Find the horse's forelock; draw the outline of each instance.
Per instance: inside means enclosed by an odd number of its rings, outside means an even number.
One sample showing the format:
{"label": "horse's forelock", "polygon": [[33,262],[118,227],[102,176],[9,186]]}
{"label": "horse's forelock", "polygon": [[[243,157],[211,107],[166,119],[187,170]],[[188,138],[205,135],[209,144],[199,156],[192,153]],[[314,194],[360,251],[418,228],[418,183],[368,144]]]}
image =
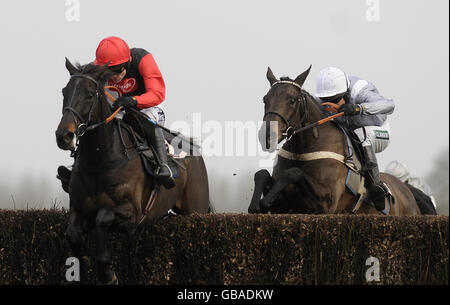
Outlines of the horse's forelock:
{"label": "horse's forelock", "polygon": [[287,76],[282,76],[281,78],[280,76],[280,81],[294,81],[291,79]]}
{"label": "horse's forelock", "polygon": [[93,74],[104,70],[103,66],[99,66],[92,64],[94,63],[90,63],[79,67],[80,71],[84,74]]}

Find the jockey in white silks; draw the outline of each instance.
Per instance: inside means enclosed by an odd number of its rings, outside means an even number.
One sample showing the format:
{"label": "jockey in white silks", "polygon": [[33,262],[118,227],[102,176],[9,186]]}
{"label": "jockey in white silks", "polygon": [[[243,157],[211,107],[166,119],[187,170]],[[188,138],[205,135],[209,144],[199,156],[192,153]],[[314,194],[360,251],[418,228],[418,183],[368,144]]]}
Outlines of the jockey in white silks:
{"label": "jockey in white silks", "polygon": [[385,168],[384,172],[388,173],[397,178],[403,182],[409,184],[414,187],[420,190],[430,198],[435,208],[436,208],[436,202],[431,190],[430,186],[426,183],[420,178],[415,176],[411,176],[408,167],[404,164],[396,160],[389,163]]}
{"label": "jockey in white silks", "polygon": [[368,170],[367,181],[368,179],[368,191],[377,209],[380,210],[384,209],[384,200],[388,190],[385,184],[380,179],[378,165],[375,153],[383,152],[389,144],[390,138],[390,128],[387,120],[387,116],[393,113],[395,106],[394,101],[383,97],[372,83],[360,78],[352,76],[347,76],[345,72],[335,67],[327,67],[320,71],[317,78],[316,98],[319,103],[326,102],[330,102],[340,105],[338,112],[344,112],[344,116],[336,119],[343,123],[348,128],[354,131],[362,142],[363,149],[366,157],[366,162],[365,166]]}

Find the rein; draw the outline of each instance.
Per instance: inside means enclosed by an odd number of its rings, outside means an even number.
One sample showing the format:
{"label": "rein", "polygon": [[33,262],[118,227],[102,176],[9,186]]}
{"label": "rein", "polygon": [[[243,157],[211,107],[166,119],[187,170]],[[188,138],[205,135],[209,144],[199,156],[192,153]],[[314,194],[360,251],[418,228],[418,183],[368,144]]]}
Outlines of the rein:
{"label": "rein", "polygon": [[304,131],[309,129],[323,124],[333,119],[341,116],[344,115],[344,112],[341,112],[336,114],[320,120],[314,123],[301,128],[297,129],[292,132],[290,137],[291,137],[296,134]]}

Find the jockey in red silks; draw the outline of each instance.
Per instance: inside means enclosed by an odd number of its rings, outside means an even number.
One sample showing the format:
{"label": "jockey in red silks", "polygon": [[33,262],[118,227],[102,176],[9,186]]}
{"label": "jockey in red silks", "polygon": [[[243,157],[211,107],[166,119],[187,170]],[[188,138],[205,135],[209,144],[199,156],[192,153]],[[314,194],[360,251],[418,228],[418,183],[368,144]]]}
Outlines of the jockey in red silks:
{"label": "jockey in red silks", "polygon": [[[96,57],[93,63],[100,66],[108,65],[108,68],[115,73],[111,76],[106,85],[114,87],[121,95],[114,103],[115,108],[121,107],[125,108],[133,107],[138,109],[147,114],[150,122],[144,125],[147,141],[153,145],[157,154],[157,158],[160,162],[159,171],[155,173],[157,182],[167,188],[172,188],[175,184],[172,173],[167,163],[167,154],[164,137],[161,129],[154,124],[164,125],[165,117],[163,110],[158,106],[165,100],[165,83],[161,73],[152,55],[142,48],[134,48],[130,49],[127,43],[120,38],[112,36],[104,39],[99,43],[96,52]],[[63,187],[67,192],[68,182],[70,178],[70,171],[63,166],[58,169],[58,178],[62,181]]]}

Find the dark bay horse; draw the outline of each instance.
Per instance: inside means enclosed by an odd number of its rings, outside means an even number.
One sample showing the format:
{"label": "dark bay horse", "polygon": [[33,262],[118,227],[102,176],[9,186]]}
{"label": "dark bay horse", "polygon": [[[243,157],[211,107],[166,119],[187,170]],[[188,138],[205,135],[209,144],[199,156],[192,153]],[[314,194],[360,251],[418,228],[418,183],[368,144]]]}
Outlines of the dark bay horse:
{"label": "dark bay horse", "polygon": [[[276,79],[269,67],[267,77],[272,87],[264,97],[265,111],[263,127],[259,130],[260,142],[264,150],[275,151],[277,144],[287,138],[286,142],[282,147],[283,155],[278,154],[278,162],[274,165],[272,177],[267,170],[260,170],[255,175],[255,186],[253,196],[248,211],[252,213],[270,212],[275,213],[309,213],[313,214],[326,213],[350,213],[356,196],[346,188],[346,179],[349,169],[343,162],[339,162],[337,156],[345,156],[346,140],[341,130],[335,124],[327,123],[295,134],[291,131],[307,126],[325,118],[322,108],[309,93],[301,88],[310,71],[311,67],[293,80],[286,78]],[[388,215],[419,215],[420,211],[413,194],[407,186],[395,177],[382,173],[381,178],[388,186],[391,191],[394,201]],[[368,214],[380,214],[374,207],[363,203],[357,212]],[[270,127],[270,121],[276,122],[278,126],[277,131]]]}
{"label": "dark bay horse", "polygon": [[181,160],[185,169],[180,168],[175,187],[168,190],[161,186],[153,203],[146,209],[150,196],[155,188],[154,180],[144,171],[142,161],[138,155],[130,134],[123,129],[116,118],[107,124],[105,120],[114,112],[106,99],[103,86],[112,74],[108,68],[91,65],[74,67],[66,58],[66,67],[72,76],[63,91],[63,115],[56,132],[57,145],[64,150],[73,150],[78,147],[69,185],[70,207],[69,221],[66,233],[74,256],[81,259],[81,246],[84,235],[91,230],[95,230],[97,250],[97,271],[100,282],[106,284],[114,284],[119,281],[111,267],[111,256],[107,250],[108,231],[110,227],[121,232],[132,233],[142,219],[151,222],[163,218],[171,208],[176,207],[180,215],[195,213],[207,213],[209,208],[209,194],[207,173],[203,158],[199,156],[189,156]]}

